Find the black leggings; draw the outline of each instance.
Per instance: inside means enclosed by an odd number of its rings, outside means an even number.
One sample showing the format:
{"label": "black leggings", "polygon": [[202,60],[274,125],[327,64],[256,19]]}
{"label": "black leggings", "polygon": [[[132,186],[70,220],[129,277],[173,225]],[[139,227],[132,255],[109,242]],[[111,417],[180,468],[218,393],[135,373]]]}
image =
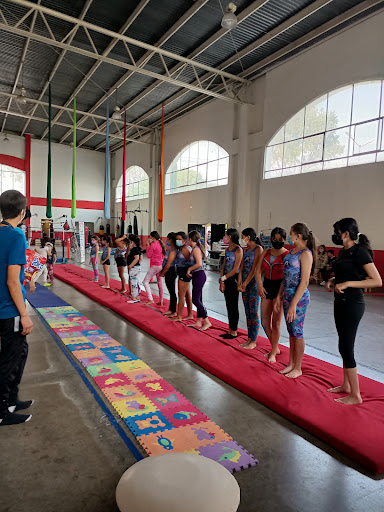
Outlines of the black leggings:
{"label": "black leggings", "polygon": [[224,293],[228,315],[229,325],[229,329],[233,331],[237,331],[238,324],[239,320],[239,308],[238,304],[239,298],[239,292],[237,288],[238,284],[238,277],[239,276],[235,275],[224,281],[225,287]]}
{"label": "black leggings", "polygon": [[169,310],[173,313],[177,312],[176,311],[177,301],[177,297],[175,289],[175,284],[177,276],[175,267],[170,267],[165,275],[165,282],[170,295],[170,299]]}
{"label": "black leggings", "polygon": [[339,338],[339,351],[342,358],[344,367],[348,369],[355,368],[356,366],[356,362],[354,356],[354,348],[356,335],[359,324],[365,310],[365,303],[363,302],[352,301],[345,298],[336,298],[334,302],[334,314],[336,327]]}

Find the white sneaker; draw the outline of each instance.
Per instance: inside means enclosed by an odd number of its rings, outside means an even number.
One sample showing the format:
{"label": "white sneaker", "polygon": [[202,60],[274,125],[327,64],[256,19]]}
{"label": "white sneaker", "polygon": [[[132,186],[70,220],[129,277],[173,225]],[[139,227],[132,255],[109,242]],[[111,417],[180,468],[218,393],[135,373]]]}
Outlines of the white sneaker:
{"label": "white sneaker", "polygon": [[324,281],[323,280],[320,284],[320,286],[326,286],[327,283]]}

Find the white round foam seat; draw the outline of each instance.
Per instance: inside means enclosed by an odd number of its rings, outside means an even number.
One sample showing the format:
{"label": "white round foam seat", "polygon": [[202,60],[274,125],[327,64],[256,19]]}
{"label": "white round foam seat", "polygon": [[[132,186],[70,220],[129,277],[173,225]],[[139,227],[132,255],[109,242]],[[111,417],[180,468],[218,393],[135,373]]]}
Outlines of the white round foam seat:
{"label": "white round foam seat", "polygon": [[177,453],[148,457],[130,467],[122,476],[116,490],[116,500],[120,512],[237,512],[240,502],[240,489],[236,480],[230,472],[217,462],[199,455]]}

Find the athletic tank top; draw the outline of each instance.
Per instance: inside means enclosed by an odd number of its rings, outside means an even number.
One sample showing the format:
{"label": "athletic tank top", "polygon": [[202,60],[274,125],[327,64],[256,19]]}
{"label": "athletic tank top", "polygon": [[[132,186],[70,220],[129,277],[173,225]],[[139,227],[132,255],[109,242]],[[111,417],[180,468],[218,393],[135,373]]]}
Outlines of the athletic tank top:
{"label": "athletic tank top", "polygon": [[271,254],[271,250],[269,249],[266,254],[263,260],[263,268],[266,278],[270,280],[282,280],[284,271],[284,259],[288,252],[287,251],[281,255],[278,255],[274,260]]}
{"label": "athletic tank top", "polygon": [[285,290],[290,289],[297,289],[300,283],[301,277],[301,267],[300,256],[303,252],[308,251],[310,252],[309,249],[304,249],[294,254],[290,251],[284,258],[284,275],[283,273],[284,288]]}
{"label": "athletic tank top", "polygon": [[[162,264],[162,268],[164,269],[167,263],[171,252],[175,251],[176,253],[178,252],[174,249],[171,249],[167,251],[164,257]],[[172,262],[170,268],[175,267],[176,265],[176,257]]]}
{"label": "athletic tank top", "polygon": [[[188,267],[189,265],[189,259],[186,259],[182,252],[182,248],[181,248],[177,251],[176,262],[176,266],[179,267]],[[186,247],[189,251],[191,254],[192,248],[189,246],[183,246],[183,248]]]}
{"label": "athletic tank top", "polygon": [[[233,250],[229,251],[231,250],[227,249],[226,254],[225,274],[229,273],[233,268],[235,264],[235,255],[236,251],[240,249],[240,246],[236,246]],[[239,270],[239,268],[237,271],[238,274]]]}
{"label": "athletic tank top", "polygon": [[246,249],[244,252],[244,257],[243,255],[244,262],[242,275],[242,279],[244,282],[252,270],[253,264],[254,264],[255,254],[256,249],[261,246],[257,245],[254,249],[250,250],[251,249]]}
{"label": "athletic tank top", "polygon": [[[193,249],[190,256],[189,265],[190,267],[195,265],[197,263],[196,260],[193,255]],[[204,270],[204,264],[203,253],[201,249],[200,250],[202,255],[203,265],[197,269],[193,271],[193,273],[196,272],[203,270]]]}

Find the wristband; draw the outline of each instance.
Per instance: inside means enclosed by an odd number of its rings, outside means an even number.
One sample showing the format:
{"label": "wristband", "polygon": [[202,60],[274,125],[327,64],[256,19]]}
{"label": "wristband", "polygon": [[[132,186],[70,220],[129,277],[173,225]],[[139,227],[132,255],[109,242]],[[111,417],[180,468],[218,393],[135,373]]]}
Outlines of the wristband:
{"label": "wristband", "polygon": [[221,282],[225,282],[223,281],[227,280],[227,278],[225,275],[221,277]]}

